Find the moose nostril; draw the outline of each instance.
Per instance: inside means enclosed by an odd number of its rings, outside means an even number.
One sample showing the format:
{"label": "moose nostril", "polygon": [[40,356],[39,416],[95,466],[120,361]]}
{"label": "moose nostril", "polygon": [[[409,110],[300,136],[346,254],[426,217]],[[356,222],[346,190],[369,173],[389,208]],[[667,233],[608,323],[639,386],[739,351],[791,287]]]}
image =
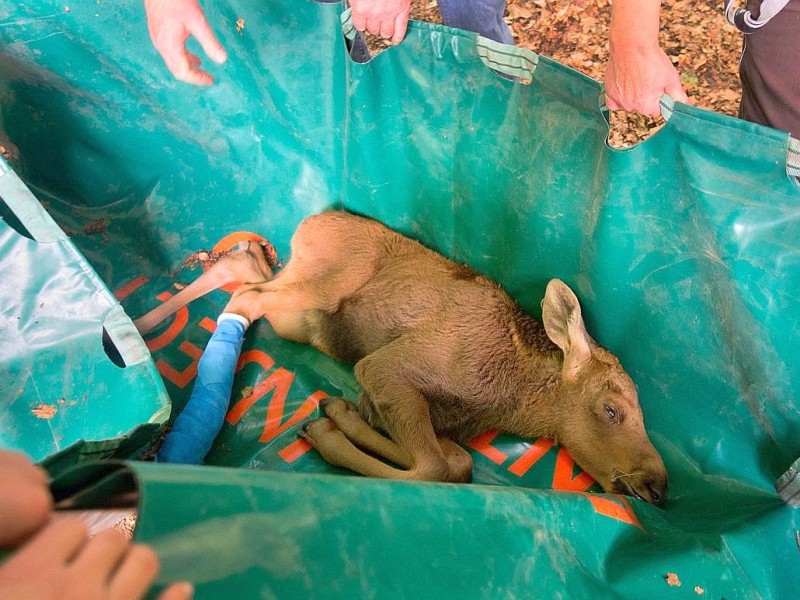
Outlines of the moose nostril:
{"label": "moose nostril", "polygon": [[654,484],[650,484],[646,487],[650,493],[651,502],[656,505],[661,505],[666,501],[667,495],[667,490],[666,485]]}

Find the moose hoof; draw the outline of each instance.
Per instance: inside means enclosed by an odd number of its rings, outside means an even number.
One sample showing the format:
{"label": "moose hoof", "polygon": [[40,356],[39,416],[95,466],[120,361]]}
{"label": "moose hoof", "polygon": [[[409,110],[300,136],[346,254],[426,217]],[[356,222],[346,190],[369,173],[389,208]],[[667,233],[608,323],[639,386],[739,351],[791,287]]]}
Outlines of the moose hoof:
{"label": "moose hoof", "polygon": [[335,423],[329,418],[322,417],[311,420],[304,424],[298,432],[299,436],[310,441],[312,441],[308,438],[315,438],[324,435],[330,431],[337,429]]}
{"label": "moose hoof", "polygon": [[305,440],[315,449],[319,452],[326,461],[336,466],[343,466],[341,456],[353,446],[344,434],[331,419],[322,417],[315,419],[307,423],[298,431],[298,435]]}
{"label": "moose hoof", "polygon": [[336,422],[341,418],[348,416],[356,416],[360,418],[358,410],[354,404],[340,397],[324,398],[319,405],[326,416],[332,419]]}

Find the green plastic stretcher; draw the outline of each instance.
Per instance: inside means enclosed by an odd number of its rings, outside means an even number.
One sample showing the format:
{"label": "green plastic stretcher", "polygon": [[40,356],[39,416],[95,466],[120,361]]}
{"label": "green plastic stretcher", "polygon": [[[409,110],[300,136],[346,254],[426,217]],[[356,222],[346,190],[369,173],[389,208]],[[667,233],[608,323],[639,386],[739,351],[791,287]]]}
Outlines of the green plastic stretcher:
{"label": "green plastic stretcher", "polygon": [[[0,166],[0,445],[23,451],[52,470],[55,493],[78,507],[103,507],[123,492],[138,491],[136,540],[152,544],[162,558],[159,586],[184,577],[196,584],[197,598],[796,598],[800,539],[797,510],[800,478],[792,465],[800,454],[800,185],[800,144],[784,133],[664,99],[667,123],[654,137],[626,151],[611,149],[601,84],[546,58],[446,27],[412,21],[405,41],[362,63],[350,57],[359,42],[341,5],[299,0],[207,0],[202,6],[230,56],[225,66],[211,65],[217,84],[199,89],[172,80],[149,41],[139,0],[5,2],[0,2],[0,115],[21,156]],[[488,431],[468,444],[476,462],[472,485],[372,481],[329,466],[295,434],[325,396],[358,397],[352,370],[310,348],[277,338],[266,321],[257,323],[247,335],[225,425],[204,466],[175,466],[140,460],[189,398],[198,360],[229,294],[222,289],[192,304],[143,340],[130,322],[200,274],[198,254],[226,248],[252,233],[270,240],[285,264],[290,236],[302,218],[333,207],[368,215],[497,280],[535,317],[547,281],[554,276],[569,282],[581,300],[589,332],[619,357],[637,384],[646,425],[670,472],[670,499],[662,508],[602,492],[557,444]]]}

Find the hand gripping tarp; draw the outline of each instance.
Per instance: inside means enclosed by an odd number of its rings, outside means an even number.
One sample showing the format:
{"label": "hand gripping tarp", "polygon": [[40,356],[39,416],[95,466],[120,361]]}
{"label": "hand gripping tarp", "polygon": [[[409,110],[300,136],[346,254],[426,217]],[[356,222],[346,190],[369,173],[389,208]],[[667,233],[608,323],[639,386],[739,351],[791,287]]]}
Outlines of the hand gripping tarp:
{"label": "hand gripping tarp", "polygon": [[[796,598],[797,516],[774,487],[800,453],[797,342],[800,311],[800,205],[795,144],[786,134],[691,107],[664,103],[670,120],[653,138],[626,152],[607,148],[601,84],[541,56],[488,43],[472,34],[414,22],[404,42],[364,64],[350,59],[339,5],[273,0],[203,3],[230,56],[212,88],[197,89],[172,81],[149,43],[140,2],[5,2],[0,5],[0,103],[5,129],[22,154],[12,165],[26,185],[3,186],[3,268],[2,442],[44,460],[59,474],[55,492],[81,508],[110,502],[118,493],[138,489],[137,540],[152,543],[162,557],[161,583],[184,577],[196,583],[199,597],[643,598]],[[522,440],[490,431],[469,443],[475,460],[474,484],[457,486],[368,480],[330,468],[295,435],[325,395],[358,396],[351,370],[307,347],[280,340],[263,321],[248,330],[226,422],[204,466],[181,467],[137,461],[97,463],[95,457],[133,458],[165,420],[165,388],[176,414],[190,394],[197,362],[229,294],[220,290],[186,308],[145,340],[154,362],[143,359],[139,341],[108,287],[131,317],[140,315],[199,274],[198,253],[231,246],[253,232],[270,240],[285,263],[290,235],[305,216],[331,207],[367,214],[498,280],[535,316],[548,278],[561,277],[577,290],[592,335],[618,355],[637,383],[647,426],[671,474],[671,498],[663,509],[599,492],[563,450],[546,440]],[[34,221],[47,218],[26,190],[34,194],[69,238],[47,226],[43,237]]]}

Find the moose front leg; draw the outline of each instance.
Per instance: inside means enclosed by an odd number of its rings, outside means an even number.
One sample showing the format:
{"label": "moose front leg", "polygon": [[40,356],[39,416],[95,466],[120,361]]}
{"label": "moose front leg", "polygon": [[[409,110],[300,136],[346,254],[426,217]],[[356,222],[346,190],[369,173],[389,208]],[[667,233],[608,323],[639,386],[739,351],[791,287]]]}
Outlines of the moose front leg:
{"label": "moose front leg", "polygon": [[[445,462],[445,470],[434,473],[416,468],[414,456],[370,426],[352,403],[340,398],[330,398],[319,404],[327,416],[309,422],[298,435],[305,439],[331,464],[343,467],[366,476],[381,478],[465,482],[471,478],[472,459],[464,449],[447,438],[435,438]],[[384,459],[397,466],[388,465],[379,459]]]}
{"label": "moose front leg", "polygon": [[[412,456],[399,446],[376,430],[366,421],[357,407],[352,403],[340,398],[329,398],[322,401],[320,405],[325,414],[346,437],[358,447],[373,455],[383,458],[404,469],[409,469],[413,462]],[[367,396],[362,392],[360,402],[362,406],[369,401]]]}
{"label": "moose front leg", "polygon": [[[319,423],[308,425],[305,431],[307,439],[330,462],[369,476],[432,481],[465,482],[471,479],[472,463],[470,455],[458,445],[445,438],[437,439],[431,420],[429,403],[410,378],[411,362],[427,363],[411,351],[414,346],[414,339],[399,338],[359,360],[355,368],[355,375],[362,389],[361,403],[363,411],[373,424],[385,430],[391,440],[384,438],[346,406],[336,403],[328,405],[325,410],[330,418]],[[391,467],[358,448],[359,446],[390,460],[402,468]]]}
{"label": "moose front leg", "polygon": [[[470,482],[472,473],[473,463],[471,455],[458,444],[445,436],[437,436],[437,440],[448,466],[449,474],[446,481],[455,482]],[[390,441],[384,436],[379,434],[375,429],[385,429],[378,412],[378,408],[369,394],[362,390],[359,399],[357,418],[367,422],[363,425],[383,440],[389,441],[393,447],[403,451],[398,445]],[[374,452],[389,459],[409,469],[413,463],[413,457],[403,462],[394,461],[390,454],[387,454],[376,448]],[[334,419],[341,429],[347,433],[351,440],[355,438],[340,424],[338,420]],[[353,405],[349,404],[350,412],[355,412]],[[331,415],[331,411],[326,410],[327,414]]]}
{"label": "moose front leg", "polygon": [[[298,434],[312,445],[329,464],[345,468],[365,476],[389,479],[409,479],[409,468],[412,458],[393,442],[374,430],[363,419],[353,404],[341,398],[334,398],[323,401],[320,405],[327,416],[315,419],[307,423]],[[391,461],[395,466],[388,465],[375,456]]]}
{"label": "moose front leg", "polygon": [[[362,386],[372,399],[374,408],[381,424],[393,441],[411,455],[412,463],[408,472],[411,479],[431,481],[464,482],[471,480],[472,461],[469,454],[453,442],[445,438],[437,438],[431,422],[429,403],[415,387],[398,376],[387,381],[387,376],[373,378],[371,372],[372,366],[365,364],[366,359],[360,362],[356,370],[357,377]],[[375,390],[369,381],[380,381]],[[400,364],[394,361],[387,364]]]}

